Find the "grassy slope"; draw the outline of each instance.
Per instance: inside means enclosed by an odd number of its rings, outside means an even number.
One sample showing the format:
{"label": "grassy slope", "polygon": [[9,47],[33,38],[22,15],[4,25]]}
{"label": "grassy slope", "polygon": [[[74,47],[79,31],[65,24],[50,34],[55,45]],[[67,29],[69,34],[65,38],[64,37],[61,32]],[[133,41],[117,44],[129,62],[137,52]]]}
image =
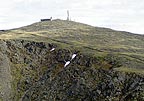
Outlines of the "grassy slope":
{"label": "grassy slope", "polygon": [[[128,71],[136,71],[135,69],[140,72],[143,73],[144,67],[144,35],[138,35],[127,32],[117,31],[111,29],[95,27],[83,24],[70,21],[58,20],[52,20],[54,21],[38,22],[28,26],[22,27],[17,29],[9,30],[4,32],[0,32],[0,39],[18,39],[31,40],[48,42],[55,43],[59,44],[61,47],[66,48],[76,49],[79,50],[85,54],[89,54],[97,56],[105,55],[110,53],[115,55],[121,59],[121,61],[124,65],[124,67],[120,68],[119,69],[119,70]],[[133,69],[128,69],[128,68],[132,68]]]}

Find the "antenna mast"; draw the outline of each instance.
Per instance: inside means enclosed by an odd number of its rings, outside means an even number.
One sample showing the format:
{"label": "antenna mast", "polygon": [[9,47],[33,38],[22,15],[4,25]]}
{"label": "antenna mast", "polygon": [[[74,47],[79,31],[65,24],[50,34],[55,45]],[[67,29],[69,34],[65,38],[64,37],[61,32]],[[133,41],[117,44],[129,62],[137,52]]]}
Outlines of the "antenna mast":
{"label": "antenna mast", "polygon": [[70,20],[69,17],[69,10],[67,10],[67,20],[69,21]]}

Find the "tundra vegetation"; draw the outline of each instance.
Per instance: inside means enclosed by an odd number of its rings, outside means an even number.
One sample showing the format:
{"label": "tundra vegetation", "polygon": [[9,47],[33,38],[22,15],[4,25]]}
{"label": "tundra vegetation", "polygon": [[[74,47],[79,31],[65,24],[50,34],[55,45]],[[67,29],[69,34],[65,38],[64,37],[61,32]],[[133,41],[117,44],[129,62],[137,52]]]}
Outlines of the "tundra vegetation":
{"label": "tundra vegetation", "polygon": [[[121,31],[117,31],[107,28],[95,27],[88,25],[71,21],[68,21],[56,19],[57,20],[39,22],[26,26],[19,28],[4,31],[0,31],[0,101],[57,101],[144,101],[144,36],[127,32]],[[69,61],[71,62],[64,68],[65,64]]]}

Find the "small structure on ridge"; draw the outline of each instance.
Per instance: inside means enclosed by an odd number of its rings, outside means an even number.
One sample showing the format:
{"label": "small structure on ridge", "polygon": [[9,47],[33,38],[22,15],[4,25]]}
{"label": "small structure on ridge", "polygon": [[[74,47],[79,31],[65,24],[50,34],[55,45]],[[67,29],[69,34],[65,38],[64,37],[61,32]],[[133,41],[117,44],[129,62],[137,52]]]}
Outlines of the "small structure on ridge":
{"label": "small structure on ridge", "polygon": [[46,21],[52,21],[52,17],[48,18],[50,19],[41,19],[41,22]]}

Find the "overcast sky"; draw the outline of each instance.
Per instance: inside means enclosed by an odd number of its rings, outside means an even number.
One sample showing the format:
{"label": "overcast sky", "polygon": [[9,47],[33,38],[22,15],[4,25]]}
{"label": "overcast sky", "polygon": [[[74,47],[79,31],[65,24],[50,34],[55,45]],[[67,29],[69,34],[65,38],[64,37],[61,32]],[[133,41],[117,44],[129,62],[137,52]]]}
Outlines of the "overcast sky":
{"label": "overcast sky", "polygon": [[142,34],[144,34],[144,0],[0,0],[0,29],[5,29],[14,28],[31,24],[32,23],[37,22],[42,18],[48,18],[52,16],[53,18],[66,19],[67,17],[67,10],[69,10],[71,19],[75,21],[84,23],[89,24],[94,26],[105,27],[119,30],[132,32]]}

